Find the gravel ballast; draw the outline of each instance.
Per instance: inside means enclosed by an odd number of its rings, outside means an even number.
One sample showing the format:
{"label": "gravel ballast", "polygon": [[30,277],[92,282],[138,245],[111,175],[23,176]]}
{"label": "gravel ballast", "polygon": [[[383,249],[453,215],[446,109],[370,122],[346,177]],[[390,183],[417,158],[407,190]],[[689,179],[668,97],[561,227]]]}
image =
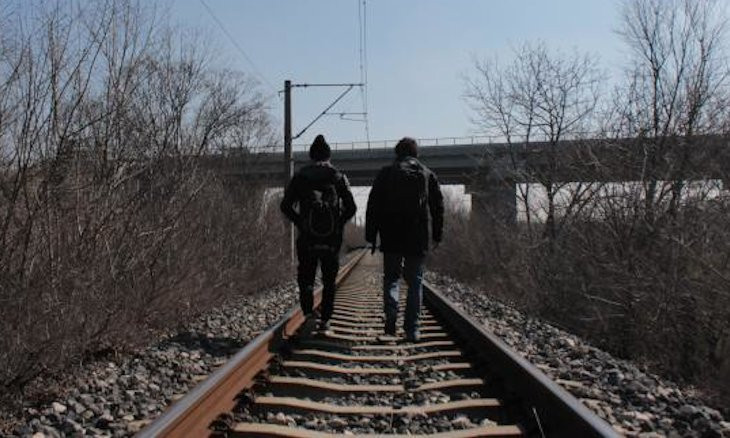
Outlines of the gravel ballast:
{"label": "gravel ballast", "polygon": [[618,359],[605,352],[590,345],[578,337],[537,319],[531,318],[518,311],[491,298],[485,293],[471,288],[448,277],[428,272],[427,278],[441,291],[466,312],[479,321],[551,378],[557,382],[624,435],[646,438],[657,437],[730,437],[730,422],[726,421],[719,411],[703,404],[698,398],[691,395],[691,389],[684,389],[671,382],[641,370],[630,362]]}
{"label": "gravel ballast", "polygon": [[185,326],[184,330],[173,336],[168,336],[154,346],[116,360],[91,363],[75,370],[72,376],[67,376],[56,400],[46,404],[29,403],[23,408],[22,417],[5,420],[18,425],[6,432],[13,436],[55,437],[74,436],[110,436],[119,437],[133,435],[161,414],[169,404],[183,396],[248,342],[282,317],[296,302],[295,286],[291,285],[273,288],[256,295],[242,297],[203,315]]}
{"label": "gravel ballast", "polygon": [[[160,414],[172,402],[180,398],[255,336],[279,319],[296,301],[296,293],[292,284],[238,300],[202,316],[186,326],[185,330],[135,354],[86,365],[64,380],[66,388],[53,400],[43,404],[27,404],[12,430],[6,431],[12,436],[44,436],[53,437],[90,435],[129,436],[137,432]],[[476,290],[443,276],[429,274],[429,280],[456,303],[579,399],[626,436],[649,437],[730,437],[730,425],[718,411],[702,404],[689,390],[641,370],[629,362],[615,358],[575,336],[536,319],[530,318]],[[405,418],[382,418],[375,416],[352,430],[367,433],[390,431],[408,433],[455,429],[480,424],[481,419],[463,417]],[[277,419],[282,424],[294,424],[313,430],[343,430],[349,419],[345,417],[286,416],[278,412],[249,414],[252,421]],[[395,384],[399,382],[381,377],[367,383]],[[342,382],[361,383],[348,376]],[[378,402],[392,401],[388,395]],[[438,398],[440,394],[428,393]]]}

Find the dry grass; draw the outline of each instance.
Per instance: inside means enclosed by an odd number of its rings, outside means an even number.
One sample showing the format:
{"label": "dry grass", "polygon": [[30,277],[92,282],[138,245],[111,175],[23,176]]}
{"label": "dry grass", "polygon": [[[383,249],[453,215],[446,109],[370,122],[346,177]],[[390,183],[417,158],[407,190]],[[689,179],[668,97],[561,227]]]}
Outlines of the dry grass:
{"label": "dry grass", "polygon": [[266,201],[264,185],[224,176],[222,172],[201,167],[202,158],[232,148],[249,151],[275,143],[274,131],[254,82],[237,73],[212,69],[205,43],[168,25],[145,1],[79,3],[71,16],[56,6],[39,3],[28,17],[13,10],[0,17],[0,209],[0,399],[22,400],[24,389],[38,376],[48,376],[86,358],[136,346],[154,332],[171,328],[231,296],[249,293],[281,278],[283,223],[276,208]]}
{"label": "dry grass", "polygon": [[[640,211],[629,209],[612,209],[600,199],[594,204],[611,213],[602,220],[589,219],[585,216],[571,218],[554,238],[547,238],[540,225],[528,227],[523,223],[514,228],[496,226],[492,223],[479,223],[454,214],[447,221],[448,228],[444,244],[434,255],[434,265],[439,270],[478,285],[484,290],[533,314],[590,339],[596,344],[621,357],[635,360],[662,374],[682,382],[697,385],[716,406],[730,406],[730,267],[727,243],[730,239],[730,198],[725,197],[699,203],[687,203],[677,212],[667,212],[650,228]],[[642,201],[624,204],[643,205]]]}
{"label": "dry grass", "polygon": [[[66,194],[53,199],[57,208],[43,206],[44,218],[36,222],[25,238],[30,241],[19,259],[31,259],[33,263],[3,263],[0,285],[0,332],[0,381],[6,395],[19,397],[24,386],[38,376],[56,372],[69,364],[100,352],[126,349],[137,346],[154,332],[175,327],[193,315],[219,304],[223,299],[256,291],[282,279],[284,273],[279,263],[283,250],[280,244],[283,227],[276,208],[265,209],[264,187],[251,184],[232,184],[213,175],[182,168],[174,181],[177,196],[147,195],[125,203],[127,209],[109,218],[94,214],[100,207]],[[10,239],[18,237],[22,229],[8,233]],[[79,231],[80,223],[95,224]],[[77,215],[79,211],[87,212],[81,221]],[[107,209],[97,213],[110,214]]]}

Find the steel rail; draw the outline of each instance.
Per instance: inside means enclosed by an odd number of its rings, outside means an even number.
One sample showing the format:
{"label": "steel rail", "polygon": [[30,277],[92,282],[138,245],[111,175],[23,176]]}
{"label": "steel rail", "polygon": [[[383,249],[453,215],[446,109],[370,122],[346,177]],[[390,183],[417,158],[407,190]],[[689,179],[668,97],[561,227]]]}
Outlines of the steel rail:
{"label": "steel rail", "polygon": [[[278,344],[295,333],[304,321],[304,316],[299,306],[295,304],[275,325],[256,337],[237,353],[224,365],[215,371],[205,380],[195,387],[185,396],[170,406],[161,416],[140,432],[137,436],[141,438],[164,437],[201,437],[210,435],[209,425],[222,413],[232,409],[240,392],[253,384],[254,377],[263,369],[274,354]],[[367,251],[364,250],[357,254],[341,269],[337,279],[337,284],[341,283],[350,273]],[[319,306],[321,299],[321,288],[317,289],[314,298],[314,305]]]}
{"label": "steel rail", "polygon": [[424,281],[424,298],[431,310],[441,316],[442,320],[459,336],[465,347],[470,347],[473,354],[490,364],[490,374],[495,374],[503,380],[504,389],[517,396],[524,408],[535,415],[545,437],[621,437],[613,428],[517,352],[513,350],[482,325],[456,306],[432,285]]}
{"label": "steel rail", "polygon": [[[424,304],[463,348],[479,363],[488,363],[489,384],[495,384],[506,403],[506,408],[519,414],[521,430],[529,436],[559,437],[616,437],[620,436],[611,426],[591,411],[565,390],[467,314],[430,284],[424,283]],[[219,369],[182,399],[175,403],[159,418],[140,433],[140,437],[186,437],[210,436],[209,426],[221,413],[230,412],[234,407],[241,393],[253,385],[256,375],[264,370],[283,342],[298,330],[305,318],[297,305],[271,328],[257,337]],[[349,389],[349,385],[325,384],[315,380],[276,377],[271,380],[271,385],[316,386],[318,391],[335,390],[339,392]],[[278,430],[264,431],[259,429],[268,425],[257,425],[255,429],[244,433],[257,433],[269,436],[299,436],[314,437],[317,433],[304,429],[277,426]],[[367,251],[362,251],[351,259],[342,269],[337,281],[339,285],[354,269]],[[324,372],[342,372],[337,366],[289,361],[285,366],[321,368]],[[320,305],[321,289],[315,294],[315,305]],[[283,403],[283,398],[274,397],[270,403]],[[264,404],[266,397],[258,397],[257,401]],[[477,367],[466,364],[456,364],[465,365],[477,371]],[[299,402],[293,397],[288,403]],[[334,356],[341,353],[326,353]],[[235,428],[233,432],[244,432]]]}

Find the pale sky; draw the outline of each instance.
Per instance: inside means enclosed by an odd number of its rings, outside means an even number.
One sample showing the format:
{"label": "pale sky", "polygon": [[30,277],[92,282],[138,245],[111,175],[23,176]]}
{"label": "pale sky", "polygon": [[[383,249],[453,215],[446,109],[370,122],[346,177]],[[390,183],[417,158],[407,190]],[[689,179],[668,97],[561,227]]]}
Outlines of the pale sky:
{"label": "pale sky", "polygon": [[[597,56],[608,77],[615,76],[620,72],[627,50],[615,31],[619,24],[620,0],[148,0],[168,12],[171,23],[200,32],[211,45],[212,66],[246,72],[257,79],[261,93],[267,95],[271,113],[283,136],[283,99],[277,96],[287,78],[294,83],[353,83],[361,81],[359,12],[364,10],[368,107],[370,139],[375,142],[410,136],[419,139],[466,137],[479,134],[470,121],[470,108],[463,98],[465,88],[464,77],[474,73],[474,60],[498,57],[501,62],[509,62],[512,48],[527,42],[543,41],[550,49],[576,50]],[[297,133],[329,105],[344,89],[327,88],[298,88],[293,93],[293,134]],[[329,142],[365,142],[365,123],[342,120],[336,116],[324,116],[296,141],[294,145],[308,145],[317,134],[323,133]],[[331,112],[363,112],[363,102],[359,89],[353,89]],[[358,216],[363,213],[368,188],[357,188]],[[458,201],[468,204],[469,198],[463,196],[463,186],[448,189]],[[26,0],[15,0],[18,7],[28,7]]]}
{"label": "pale sky", "polygon": [[[216,57],[221,66],[250,73],[260,81],[262,92],[269,95],[272,114],[283,131],[283,101],[275,96],[287,78],[294,83],[342,83],[361,82],[359,7],[365,9],[367,92],[370,138],[373,142],[398,139],[406,135],[421,139],[470,136],[478,134],[470,120],[470,110],[463,98],[465,76],[474,73],[474,60],[497,56],[503,62],[509,61],[512,48],[527,42],[544,41],[548,47],[565,51],[577,50],[597,56],[608,76],[619,74],[626,49],[617,33],[620,0],[192,0],[168,0],[172,20],[202,30],[217,46]],[[294,89],[292,101],[293,133],[297,133],[329,105],[344,89],[326,88]],[[342,120],[336,116],[325,116],[310,128],[294,145],[308,145],[319,132],[330,142],[363,142],[366,138],[365,123]],[[362,112],[363,106],[360,91],[355,88],[331,112]],[[362,220],[369,188],[354,188],[358,208],[358,220]],[[444,188],[456,202],[469,206],[469,197],[463,196],[463,187]]]}
{"label": "pale sky", "polygon": [[[464,92],[464,76],[473,72],[473,60],[496,56],[505,61],[509,60],[511,48],[526,42],[543,41],[550,47],[570,51],[575,49],[597,55],[608,74],[615,73],[620,67],[625,49],[616,31],[620,6],[618,0],[365,0],[369,124],[371,141],[397,139],[406,135],[421,138],[470,136],[476,133],[470,121],[470,111],[462,96]],[[344,83],[360,81],[358,7],[364,0],[170,0],[171,19],[183,25],[201,28],[217,45],[217,61],[222,66],[251,73],[260,80],[262,92],[274,96],[287,78],[296,83]],[[293,96],[293,130],[295,135],[342,92],[332,88],[295,89]],[[317,133],[323,133],[330,143],[365,140],[364,123],[340,120],[338,116],[325,116],[294,143],[309,144]],[[332,112],[362,112],[361,93],[354,89]],[[271,110],[278,123],[283,124],[283,105],[280,99],[271,97]],[[252,62],[247,61],[204,6],[204,1]]]}

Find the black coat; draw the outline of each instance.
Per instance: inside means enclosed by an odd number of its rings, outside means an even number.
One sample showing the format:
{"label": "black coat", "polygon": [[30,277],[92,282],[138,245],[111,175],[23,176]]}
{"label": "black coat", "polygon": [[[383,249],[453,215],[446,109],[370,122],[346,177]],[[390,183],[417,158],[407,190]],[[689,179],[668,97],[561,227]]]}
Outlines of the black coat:
{"label": "black coat", "polygon": [[[429,235],[436,243],[441,241],[443,229],[443,217],[444,211],[443,198],[436,175],[416,159],[412,157],[405,157],[409,166],[419,166],[426,176],[427,186],[427,201],[419,215],[419,219],[416,225],[405,224],[390,212],[387,194],[392,180],[389,176],[394,169],[393,165],[383,167],[379,172],[373,184],[368,200],[366,216],[366,240],[373,245],[380,234],[380,247],[383,252],[407,255],[425,255],[429,248]],[[431,230],[429,234],[429,221]]]}
{"label": "black coat", "polygon": [[[299,170],[293,177],[286,189],[280,207],[281,211],[302,231],[301,202],[306,196],[311,187],[326,184],[334,184],[341,203],[340,225],[337,230],[336,241],[331,243],[338,248],[342,240],[342,233],[344,226],[354,215],[356,211],[356,206],[346,176],[333,167],[329,162],[321,162],[308,165]],[[300,234],[300,239],[306,238],[305,234]]]}

